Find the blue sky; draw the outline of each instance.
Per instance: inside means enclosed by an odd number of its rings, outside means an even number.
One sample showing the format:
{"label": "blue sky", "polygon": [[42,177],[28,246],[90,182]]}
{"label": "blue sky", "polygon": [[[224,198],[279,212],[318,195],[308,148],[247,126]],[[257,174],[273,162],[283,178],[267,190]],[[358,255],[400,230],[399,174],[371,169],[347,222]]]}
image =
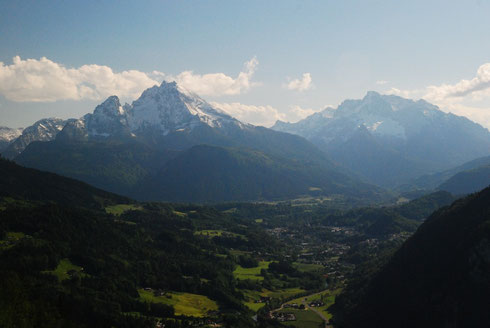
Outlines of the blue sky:
{"label": "blue sky", "polygon": [[26,126],[43,117],[78,117],[90,111],[107,96],[114,94],[129,102],[144,88],[163,79],[174,80],[243,120],[258,124],[269,125],[277,119],[294,121],[330,105],[337,105],[346,98],[361,98],[369,90],[397,94],[411,98],[424,98],[440,106],[444,110],[467,116],[490,129],[490,1],[305,1],[4,1],[0,4],[0,125]]}

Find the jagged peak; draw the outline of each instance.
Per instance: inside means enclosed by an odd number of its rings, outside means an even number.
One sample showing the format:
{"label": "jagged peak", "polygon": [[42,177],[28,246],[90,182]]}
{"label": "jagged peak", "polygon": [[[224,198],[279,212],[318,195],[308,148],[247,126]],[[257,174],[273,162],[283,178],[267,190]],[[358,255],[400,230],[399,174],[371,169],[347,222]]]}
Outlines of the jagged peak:
{"label": "jagged peak", "polygon": [[180,86],[175,82],[169,82],[163,81],[160,86],[154,86],[144,91],[140,97],[131,104],[126,110],[130,127],[132,131],[136,131],[150,127],[159,129],[164,135],[177,130],[192,128],[202,123],[206,124],[212,127],[221,127],[225,121],[239,123],[225,112],[211,105],[197,95],[188,91]]}
{"label": "jagged peak", "polygon": [[95,114],[103,113],[107,115],[124,115],[124,110],[120,103],[119,97],[115,96],[109,96],[104,102],[100,104],[95,108],[94,113]]}
{"label": "jagged peak", "polygon": [[110,106],[117,106],[117,107],[121,106],[119,98],[115,95],[111,96],[110,96],[100,105],[99,106],[109,107]]}
{"label": "jagged peak", "polygon": [[37,121],[33,124],[31,125],[36,125],[47,122],[64,122],[64,120],[60,118],[55,117],[51,117],[49,118],[43,118]]}
{"label": "jagged peak", "polygon": [[23,130],[23,135],[24,133],[28,133],[42,129],[49,129],[52,127],[56,127],[59,131],[65,123],[66,121],[60,118],[52,117],[50,118],[44,118],[37,121],[35,123]]}

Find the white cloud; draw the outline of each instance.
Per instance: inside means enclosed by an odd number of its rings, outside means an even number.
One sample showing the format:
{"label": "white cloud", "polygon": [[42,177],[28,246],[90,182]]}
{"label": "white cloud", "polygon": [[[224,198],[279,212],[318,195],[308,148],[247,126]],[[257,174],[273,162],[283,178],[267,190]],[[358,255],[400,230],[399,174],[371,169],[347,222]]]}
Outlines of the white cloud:
{"label": "white cloud", "polygon": [[375,84],[380,85],[384,85],[388,83],[389,83],[389,81],[383,80],[379,80],[375,82],[377,83]]}
{"label": "white cloud", "polygon": [[393,87],[388,90],[387,90],[383,93],[390,95],[395,95],[406,98],[417,99],[421,98],[424,95],[425,91],[424,89],[407,90],[403,90]]}
{"label": "white cloud", "polygon": [[[460,116],[465,116],[474,121],[488,128],[490,128],[490,62],[479,66],[475,77],[469,80],[464,79],[454,84],[431,85],[423,89],[407,90],[401,90],[396,88],[392,88],[385,93],[389,94],[393,94],[408,98],[416,99],[421,98],[438,106],[444,111],[453,113]],[[475,106],[474,101],[481,101],[485,102],[489,105],[486,109],[485,106]]]}
{"label": "white cloud", "polygon": [[252,124],[257,125],[267,126],[267,127],[271,126],[278,120],[285,120],[286,116],[275,108],[271,106],[267,105],[263,106],[247,105],[239,103],[223,103],[211,102],[213,106],[222,110],[241,121]]}
{"label": "white cloud", "polygon": [[294,90],[302,92],[307,90],[311,88],[313,84],[312,83],[311,73],[304,73],[301,79],[295,79],[290,81],[289,83],[285,84],[285,87],[290,90]]}
{"label": "white cloud", "polygon": [[301,120],[317,112],[319,112],[323,110],[323,108],[319,109],[305,108],[300,107],[300,106],[295,105],[290,107],[288,118],[290,122],[293,122]]}
{"label": "white cloud", "polygon": [[39,60],[33,59],[22,60],[19,56],[15,56],[12,65],[5,65],[0,61],[0,93],[10,100],[20,102],[50,102],[67,99],[74,100],[89,99],[98,100],[114,94],[124,97],[136,97],[145,89],[159,83],[146,74],[135,70],[129,70],[118,73],[114,73],[110,67],[97,65],[84,65],[78,68],[67,68],[44,57]]}
{"label": "white cloud", "polygon": [[259,61],[255,57],[245,63],[244,71],[239,73],[235,79],[221,73],[198,75],[194,74],[190,71],[183,72],[174,77],[155,71],[148,73],[135,70],[129,70],[116,73],[110,67],[92,64],[74,68],[68,68],[61,64],[52,61],[46,58],[22,60],[19,56],[15,56],[11,65],[6,65],[0,61],[0,93],[11,101],[22,102],[52,102],[60,100],[80,100],[85,99],[100,100],[111,95],[117,95],[122,98],[135,99],[146,89],[164,80],[174,80],[188,90],[204,96],[236,95],[247,91],[256,84],[251,81]]}
{"label": "white cloud", "polygon": [[258,61],[256,57],[253,57],[252,59],[244,64],[244,69],[235,79],[222,73],[203,74],[205,75],[194,74],[192,71],[185,71],[174,77],[166,75],[165,80],[170,81],[175,81],[188,90],[202,96],[210,96],[237,95],[246,92],[252,87],[259,84],[251,81],[253,75],[258,65]]}
{"label": "white cloud", "polygon": [[450,84],[443,84],[439,86],[431,86],[427,87],[428,91],[424,98],[435,100],[433,101],[440,101],[449,98],[460,98],[472,95],[478,98],[485,96],[490,96],[490,63],[485,63],[479,67],[475,77],[470,80],[464,79],[457,83],[452,85]]}

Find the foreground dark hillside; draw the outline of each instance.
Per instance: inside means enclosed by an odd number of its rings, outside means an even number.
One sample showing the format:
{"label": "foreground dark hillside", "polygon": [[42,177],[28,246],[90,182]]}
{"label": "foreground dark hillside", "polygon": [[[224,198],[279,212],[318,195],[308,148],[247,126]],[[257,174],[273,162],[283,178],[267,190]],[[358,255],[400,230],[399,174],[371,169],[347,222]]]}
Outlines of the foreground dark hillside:
{"label": "foreground dark hillside", "polygon": [[[289,263],[280,261],[284,256],[284,244],[266,232],[254,221],[235,218],[211,208],[202,206],[129,202],[126,198],[107,193],[82,183],[52,174],[21,167],[11,162],[0,161],[0,327],[156,327],[158,321],[168,327],[192,327],[218,323],[227,327],[273,327],[277,322],[268,322],[266,315],[268,307],[264,306],[259,324],[252,319],[259,309],[253,310],[246,305],[259,297],[260,292],[271,293],[270,304],[280,304],[282,298],[321,288],[325,282],[321,272],[301,272]],[[235,270],[258,269],[254,280],[240,280]]]}
{"label": "foreground dark hillside", "polygon": [[[440,210],[431,215],[412,237],[402,246],[382,269],[369,281],[368,277],[370,270],[366,268],[339,299],[337,305],[336,326],[341,327],[488,327],[490,323],[490,240],[490,187],[480,192],[455,202],[449,207]],[[373,262],[371,270],[375,267]]]}

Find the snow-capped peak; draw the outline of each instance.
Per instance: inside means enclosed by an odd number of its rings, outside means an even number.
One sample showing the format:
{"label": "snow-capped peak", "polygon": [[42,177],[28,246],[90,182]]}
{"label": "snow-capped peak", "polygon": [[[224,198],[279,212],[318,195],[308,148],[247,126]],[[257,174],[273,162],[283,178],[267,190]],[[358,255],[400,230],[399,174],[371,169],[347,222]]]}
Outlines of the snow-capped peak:
{"label": "snow-capped peak", "polygon": [[117,116],[122,116],[126,113],[120,103],[119,98],[116,96],[110,96],[101,104],[96,107],[93,114],[96,115]]}
{"label": "snow-capped peak", "polygon": [[140,98],[133,102],[127,110],[128,123],[131,131],[136,132],[147,129],[157,129],[164,135],[174,131],[185,129],[191,129],[198,125],[203,123],[212,127],[220,127],[226,122],[236,121],[230,116],[222,111],[215,108],[198,96],[190,92],[179,86],[174,82],[164,82],[159,86],[155,86],[144,91]]}

